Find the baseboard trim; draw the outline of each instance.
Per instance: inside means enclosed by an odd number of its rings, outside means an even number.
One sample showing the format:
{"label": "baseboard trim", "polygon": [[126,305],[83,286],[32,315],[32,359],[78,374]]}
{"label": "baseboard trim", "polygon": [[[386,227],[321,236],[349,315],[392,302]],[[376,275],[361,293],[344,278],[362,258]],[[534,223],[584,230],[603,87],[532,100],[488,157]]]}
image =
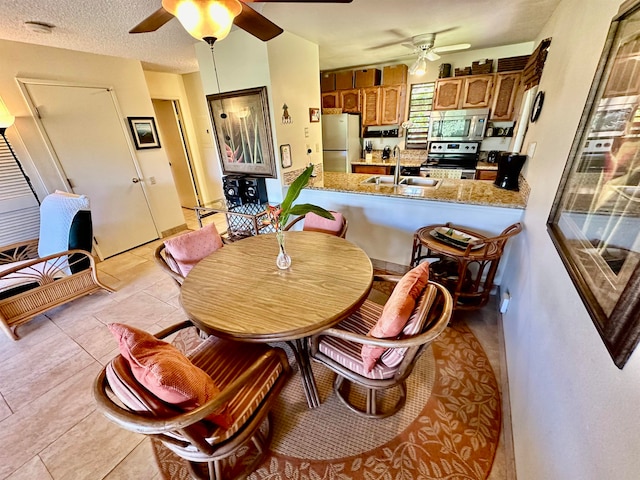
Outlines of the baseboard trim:
{"label": "baseboard trim", "polygon": [[161,232],[161,238],[165,238],[169,236],[174,235],[183,231],[187,230],[188,228],[186,223],[183,224]]}
{"label": "baseboard trim", "polygon": [[500,361],[501,366],[500,371],[500,378],[502,397],[502,411],[504,438],[506,478],[516,480],[516,474],[515,453],[513,437],[510,400],[507,359],[503,323],[503,315],[497,311],[498,338]]}

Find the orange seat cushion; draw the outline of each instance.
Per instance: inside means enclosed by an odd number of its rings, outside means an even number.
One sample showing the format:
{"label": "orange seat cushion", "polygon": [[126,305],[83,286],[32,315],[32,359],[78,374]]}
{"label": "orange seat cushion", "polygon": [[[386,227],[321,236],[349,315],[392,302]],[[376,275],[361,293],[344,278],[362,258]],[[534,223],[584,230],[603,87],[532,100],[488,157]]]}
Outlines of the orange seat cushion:
{"label": "orange seat cushion", "polygon": [[[146,332],[124,324],[112,323],[107,326],[118,341],[120,353],[126,359],[135,378],[144,388],[160,399],[177,407],[182,410],[187,411],[199,407],[220,393],[220,389],[206,372],[196,366],[174,346],[157,338]],[[233,423],[233,419],[224,411],[219,411],[208,417],[213,422],[227,429]]]}
{"label": "orange seat cushion", "polygon": [[167,251],[175,261],[181,275],[185,277],[198,262],[223,246],[222,240],[214,224],[212,223],[194,231],[171,238],[164,241],[165,247]]}
{"label": "orange seat cushion", "polygon": [[[381,315],[374,327],[369,331],[368,335],[378,338],[394,338],[400,334],[409,320],[414,309],[418,298],[428,283],[429,273],[429,262],[423,262],[405,274],[397,284],[385,305]],[[363,345],[361,353],[364,366],[367,372],[371,371],[377,361],[388,348],[369,345]]]}

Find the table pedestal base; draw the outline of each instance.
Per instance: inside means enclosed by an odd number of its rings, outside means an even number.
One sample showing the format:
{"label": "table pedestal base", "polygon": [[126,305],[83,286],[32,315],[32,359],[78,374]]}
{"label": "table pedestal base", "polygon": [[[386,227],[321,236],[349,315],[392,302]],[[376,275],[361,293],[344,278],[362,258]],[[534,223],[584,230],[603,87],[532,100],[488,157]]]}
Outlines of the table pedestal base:
{"label": "table pedestal base", "polygon": [[307,337],[286,342],[291,348],[298,364],[305,395],[309,408],[316,408],[320,406],[320,401],[311,365]]}

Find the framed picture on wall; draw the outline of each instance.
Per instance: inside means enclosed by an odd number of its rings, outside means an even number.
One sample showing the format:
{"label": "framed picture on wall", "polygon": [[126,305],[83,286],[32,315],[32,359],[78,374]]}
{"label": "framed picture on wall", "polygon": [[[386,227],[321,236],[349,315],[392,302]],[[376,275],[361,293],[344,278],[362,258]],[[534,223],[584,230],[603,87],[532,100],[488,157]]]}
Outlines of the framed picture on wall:
{"label": "framed picture on wall", "polygon": [[320,109],[318,108],[310,108],[309,111],[309,118],[311,123],[319,122],[320,120]]}
{"label": "framed picture on wall", "polygon": [[146,149],[159,148],[161,147],[156,127],[155,121],[153,117],[128,117],[128,120],[136,149]]}
{"label": "framed picture on wall", "polygon": [[241,174],[271,178],[276,178],[276,171],[266,87],[254,88],[217,94],[207,95],[207,99],[217,142],[219,155],[224,174]]}
{"label": "framed picture on wall", "polygon": [[549,233],[578,292],[616,366],[622,368],[640,340],[640,194],[640,76],[628,72],[640,65],[640,0],[627,2],[612,22],[602,55],[583,112],[547,224]]}
{"label": "framed picture on wall", "polygon": [[281,162],[282,168],[287,168],[292,166],[291,149],[290,145],[288,144],[284,144],[286,145],[281,145],[280,148]]}

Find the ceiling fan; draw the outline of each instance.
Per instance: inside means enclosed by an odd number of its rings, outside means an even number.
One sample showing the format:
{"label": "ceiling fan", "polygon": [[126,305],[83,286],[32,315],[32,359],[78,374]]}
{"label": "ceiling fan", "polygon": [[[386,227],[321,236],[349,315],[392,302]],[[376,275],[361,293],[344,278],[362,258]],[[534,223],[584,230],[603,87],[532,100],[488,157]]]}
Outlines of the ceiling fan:
{"label": "ceiling fan", "polygon": [[227,36],[233,24],[263,41],[269,40],[284,32],[281,28],[247,5],[247,3],[260,2],[317,3],[351,3],[353,0],[162,0],[162,7],[157,10],[129,31],[129,33],[143,33],[155,31],[171,20],[176,17],[190,34],[199,40],[203,40],[212,45],[215,41],[220,40]]}
{"label": "ceiling fan", "polygon": [[438,53],[450,52],[460,50],[468,49],[471,45],[468,43],[434,47],[436,34],[434,33],[427,33],[412,37],[412,43],[402,43],[403,46],[413,49],[414,53],[418,53],[418,57],[415,63],[410,67],[409,72],[412,75],[422,75],[426,72],[427,61],[435,61],[441,58]]}

